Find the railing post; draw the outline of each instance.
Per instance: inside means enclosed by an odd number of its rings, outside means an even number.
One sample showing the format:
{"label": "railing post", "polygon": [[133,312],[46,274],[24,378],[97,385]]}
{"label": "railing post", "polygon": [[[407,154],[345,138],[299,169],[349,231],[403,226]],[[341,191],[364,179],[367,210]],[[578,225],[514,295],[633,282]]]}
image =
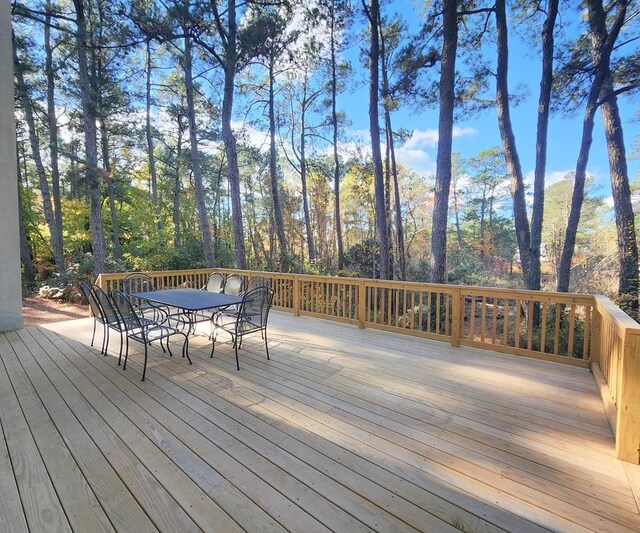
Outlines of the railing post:
{"label": "railing post", "polygon": [[602,316],[595,306],[593,307],[592,330],[592,334],[590,348],[590,355],[591,365],[597,363],[601,367],[601,361],[600,357],[601,353],[601,338]]}
{"label": "railing post", "polygon": [[300,281],[299,276],[294,274],[293,277],[293,310],[294,316],[300,316],[300,310],[301,306],[300,297]]}
{"label": "railing post", "polygon": [[365,329],[365,323],[366,305],[365,307],[366,299],[366,288],[364,279],[358,282],[358,325],[359,329]]}
{"label": "railing post", "polygon": [[619,389],[617,405],[616,458],[635,464],[640,464],[640,335],[625,333],[624,338],[622,360],[620,364]]}
{"label": "railing post", "polygon": [[461,289],[457,288],[454,288],[452,294],[452,320],[451,343],[451,347],[459,347],[462,334],[461,327],[462,329],[462,306],[461,297],[462,299]]}

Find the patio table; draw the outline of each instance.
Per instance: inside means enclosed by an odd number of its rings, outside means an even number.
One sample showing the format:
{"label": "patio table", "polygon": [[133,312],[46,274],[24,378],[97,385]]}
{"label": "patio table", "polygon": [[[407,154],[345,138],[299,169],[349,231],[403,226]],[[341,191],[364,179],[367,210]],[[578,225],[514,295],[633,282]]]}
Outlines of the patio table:
{"label": "patio table", "polygon": [[[242,295],[230,295],[189,288],[181,288],[177,289],[173,289],[131,293],[130,296],[143,300],[155,305],[159,305],[177,309],[180,311],[177,316],[181,320],[183,324],[188,324],[189,327],[188,334],[194,329],[194,325],[197,321],[197,313],[205,310],[225,308],[232,305],[237,305],[241,303],[243,298]],[[173,316],[177,315],[169,315],[169,319]]]}

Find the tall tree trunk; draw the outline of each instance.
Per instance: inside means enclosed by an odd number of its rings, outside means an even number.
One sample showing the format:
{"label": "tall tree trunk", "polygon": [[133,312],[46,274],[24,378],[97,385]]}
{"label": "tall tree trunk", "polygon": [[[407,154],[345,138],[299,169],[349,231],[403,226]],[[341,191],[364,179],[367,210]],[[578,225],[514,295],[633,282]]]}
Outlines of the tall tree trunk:
{"label": "tall tree trunk", "polygon": [[182,150],[182,137],[183,131],[181,117],[179,114],[178,119],[178,133],[176,153],[176,163],[174,184],[173,193],[173,211],[174,241],[175,248],[179,248],[181,244],[180,217],[181,189],[181,172]]}
{"label": "tall tree trunk", "polygon": [[523,176],[510,116],[510,109],[508,85],[508,36],[505,0],[496,0],[495,8],[496,12],[497,48],[496,98],[499,127],[505,159],[511,183],[511,193],[513,201],[514,222],[524,281],[529,278],[529,266],[530,234]]}
{"label": "tall tree trunk", "polygon": [[157,183],[157,175],[152,131],[151,114],[151,83],[152,69],[151,46],[151,42],[149,39],[146,44],[146,92],[145,96],[146,108],[146,120],[145,129],[147,145],[148,163],[151,182],[151,192],[153,205],[156,213],[158,228],[162,229],[163,225],[159,210]]}
{"label": "tall tree trunk", "polygon": [[394,193],[394,198],[396,225],[396,235],[398,260],[399,276],[401,280],[406,280],[406,252],[405,247],[404,224],[402,217],[402,210],[397,167],[395,152],[395,146],[392,129],[390,115],[388,115],[388,130],[390,133],[387,141],[390,147],[391,163],[391,171],[393,179]]}
{"label": "tall tree trunk", "polygon": [[[638,295],[639,291],[638,268],[639,259],[634,214],[632,205],[622,125],[616,98],[613,96],[603,102],[601,111],[603,119],[608,152],[612,191],[616,221],[619,265],[619,279],[618,294],[620,298],[619,305],[628,313],[637,319],[639,306]],[[614,88],[610,82],[604,85],[607,92],[607,84],[612,92]]]}
{"label": "tall tree trunk", "polygon": [[76,13],[76,23],[77,27],[76,42],[78,61],[78,71],[82,108],[85,150],[85,174],[89,192],[91,213],[92,249],[94,264],[94,272],[96,276],[104,271],[105,254],[104,245],[104,233],[102,220],[101,205],[100,176],[98,170],[98,156],[96,123],[97,117],[95,101],[95,97],[92,93],[88,64],[87,25],[84,8],[84,0],[73,0]]}
{"label": "tall tree trunk", "polygon": [[529,274],[527,280],[527,288],[531,290],[540,290],[541,286],[541,241],[543,220],[544,198],[549,112],[553,75],[554,31],[558,10],[559,0],[549,0],[547,14],[542,33],[542,70],[537,118],[536,147],[536,158],[534,176],[534,190],[530,234]]}
{"label": "tall tree trunk", "polygon": [[24,222],[24,217],[22,205],[22,180],[19,150],[17,150],[18,157],[17,166],[18,188],[18,204],[19,226],[20,251],[21,261],[23,268],[24,278],[27,288],[32,289],[35,285],[35,271],[31,255],[31,251],[29,246],[27,234]]}
{"label": "tall tree trunk", "polygon": [[[224,44],[225,54],[223,66],[224,72],[224,83],[221,119],[222,125],[222,134],[228,165],[228,172],[232,209],[232,216],[235,250],[235,260],[237,269],[246,269],[246,259],[240,185],[240,176],[238,164],[236,139],[231,127],[235,76],[237,65],[237,39],[236,0],[228,0],[227,11],[228,22],[226,33],[222,37]],[[216,3],[212,1],[212,9],[217,10]]]}
{"label": "tall tree trunk", "polygon": [[[571,265],[575,247],[576,237],[584,195],[584,190],[586,178],[586,171],[592,139],[595,115],[604,83],[609,75],[609,68],[611,53],[625,19],[628,0],[619,0],[618,9],[611,31],[604,40],[600,40],[597,34],[592,36],[592,45],[596,69],[595,74],[587,100],[583,122],[583,129],[580,149],[576,165],[574,187],[564,243],[558,271],[558,281],[557,290],[561,292],[568,292],[569,288]],[[596,23],[590,20],[603,10],[602,5],[602,0],[587,0],[588,15],[591,28]]]}
{"label": "tall tree trunk", "polygon": [[[610,72],[603,83],[603,88],[600,94],[602,99],[601,110],[607,144],[614,210],[616,219],[619,268],[619,282],[618,291],[621,308],[637,319],[639,306],[638,295],[639,291],[638,274],[638,249],[634,215],[629,184],[628,171],[622,123]],[[592,2],[593,15],[589,17],[590,26],[595,38],[592,43],[604,43],[607,37],[606,14],[601,3]],[[600,60],[596,47],[594,51],[594,61]]]}
{"label": "tall tree trunk", "polygon": [[338,118],[336,106],[337,94],[337,59],[335,37],[335,26],[336,22],[335,5],[335,0],[332,0],[330,9],[331,11],[330,36],[331,62],[331,96],[332,130],[332,142],[334,167],[333,171],[334,199],[334,207],[335,227],[337,243],[338,269],[341,270],[344,268],[344,255],[342,229],[340,210],[340,163],[338,153]]}
{"label": "tall tree trunk", "polygon": [[369,111],[370,131],[374,172],[376,216],[376,223],[378,235],[380,252],[380,264],[379,273],[380,279],[390,279],[390,250],[388,236],[388,225],[386,213],[385,189],[380,141],[380,131],[378,111],[379,105],[379,56],[380,58],[378,25],[379,9],[379,0],[371,0],[368,10],[370,29],[370,42],[369,65],[370,74],[369,95]]}
{"label": "tall tree trunk", "polygon": [[443,40],[439,94],[440,106],[439,110],[438,141],[436,172],[435,197],[432,227],[431,259],[432,263],[431,281],[435,283],[446,283],[446,239],[448,216],[449,195],[451,179],[453,119],[455,100],[455,68],[458,38],[457,29],[457,9],[455,0],[443,0]]}
{"label": "tall tree trunk", "polygon": [[306,236],[309,258],[311,262],[315,260],[316,254],[309,206],[307,186],[306,142],[306,100],[301,111],[301,129],[300,152],[300,168],[304,215]]}
{"label": "tall tree trunk", "polygon": [[63,253],[60,244],[61,240],[58,234],[58,228],[55,219],[46,172],[41,157],[39,141],[37,135],[33,109],[28,90],[24,77],[23,68],[19,60],[14,38],[13,54],[14,56],[15,74],[17,82],[17,89],[23,104],[23,109],[27,126],[29,141],[34,162],[38,176],[45,218],[50,234],[50,241],[52,248],[55,266],[58,273],[63,274],[65,270],[64,265]]}
{"label": "tall tree trunk", "polygon": [[[105,173],[107,185],[107,192],[112,230],[113,255],[118,260],[122,260],[122,251],[119,232],[119,226],[115,204],[115,194],[113,182],[113,175],[109,153],[109,145],[108,132],[105,121],[104,116],[101,116],[100,121],[101,146],[103,166]],[[103,98],[99,97],[100,103]],[[100,105],[102,114],[102,105]]]}
{"label": "tall tree trunk", "polygon": [[46,5],[46,12],[44,30],[45,58],[45,67],[47,82],[47,108],[49,132],[49,150],[51,170],[52,196],[57,234],[59,238],[59,248],[64,251],[63,244],[62,216],[60,182],[59,162],[58,129],[55,101],[55,76],[53,64],[53,54],[51,42],[51,30],[50,26],[51,18],[51,0],[47,0]]}
{"label": "tall tree trunk", "polygon": [[275,111],[274,72],[274,58],[270,58],[269,63],[269,97],[268,106],[269,124],[270,146],[270,180],[276,230],[281,256],[287,254],[288,248],[284,225],[284,220],[281,206],[279,185],[277,164],[276,141]]}
{"label": "tall tree trunk", "polygon": [[460,206],[459,193],[457,189],[457,179],[452,177],[453,208],[454,212],[455,220],[456,238],[458,246],[458,251],[461,252],[463,248],[463,242],[461,229],[459,212]]}
{"label": "tall tree trunk", "polygon": [[[211,230],[206,206],[205,193],[202,177],[200,154],[198,147],[198,141],[195,111],[195,104],[192,68],[192,42],[189,36],[185,35],[184,42],[184,64],[185,88],[187,107],[187,116],[189,129],[190,155],[191,164],[195,186],[196,204],[197,203],[199,224],[203,243],[205,263],[207,267],[211,267],[215,266],[215,259],[213,247]],[[185,34],[189,30],[185,27]]]}
{"label": "tall tree trunk", "polygon": [[[395,147],[388,99],[390,98],[389,86],[388,61],[381,14],[378,12],[378,18],[380,41],[380,51],[382,82],[382,91],[386,137],[386,154],[387,202],[389,229],[391,234],[391,201],[390,194],[391,182],[393,180],[395,221],[396,227],[396,242],[398,261],[398,277],[403,280],[406,278],[406,264],[404,240],[404,231],[402,218],[397,169],[395,154]],[[391,251],[391,269],[393,274],[394,266],[394,257]],[[390,235],[389,240],[391,244],[392,239]]]}
{"label": "tall tree trunk", "polygon": [[479,229],[480,233],[479,237],[480,245],[480,260],[484,262],[485,252],[485,223],[486,201],[486,182],[483,188],[483,192],[480,207],[480,227]]}

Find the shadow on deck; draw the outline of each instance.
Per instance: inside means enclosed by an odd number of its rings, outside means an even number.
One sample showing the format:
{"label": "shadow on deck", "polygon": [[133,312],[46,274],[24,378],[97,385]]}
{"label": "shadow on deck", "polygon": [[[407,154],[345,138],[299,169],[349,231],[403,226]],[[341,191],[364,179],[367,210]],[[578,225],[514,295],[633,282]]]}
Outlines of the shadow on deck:
{"label": "shadow on deck", "polygon": [[593,379],[588,370],[468,348],[452,348],[447,344],[277,312],[272,314],[269,332],[272,361],[266,361],[261,339],[246,339],[241,351],[241,372],[236,371],[231,345],[220,345],[210,360],[210,342],[204,335],[191,338],[192,365],[152,347],[146,382],[141,382],[141,349],[133,344],[126,372],[117,366],[117,338],[106,358],[90,347],[92,319],[61,322],[0,335],[0,420],[4,437],[0,446],[0,531],[190,531],[194,530],[299,531],[445,531],[458,528],[467,531],[639,531],[640,517],[632,486],[637,486],[638,468],[615,459],[613,441]]}

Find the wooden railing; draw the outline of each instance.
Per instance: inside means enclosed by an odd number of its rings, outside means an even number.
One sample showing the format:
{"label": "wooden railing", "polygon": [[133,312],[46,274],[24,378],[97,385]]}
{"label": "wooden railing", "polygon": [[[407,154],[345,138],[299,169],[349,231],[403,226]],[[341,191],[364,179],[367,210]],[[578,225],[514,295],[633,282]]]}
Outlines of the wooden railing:
{"label": "wooden railing", "polygon": [[605,297],[595,296],[594,350],[591,367],[603,401],[608,420],[616,439],[616,457],[629,462],[640,464],[640,325],[632,319]]}
{"label": "wooden railing", "polygon": [[[601,393],[609,421],[616,438],[616,452],[618,457],[634,463],[640,463],[640,326],[605,297],[588,295],[433,284],[225,269],[200,269],[173,271],[148,272],[157,288],[203,287],[210,273],[240,274],[246,277],[263,276],[269,279],[274,290],[274,308],[298,315],[308,315],[353,324],[361,328],[374,328],[448,342],[454,346],[468,346],[592,369]],[[123,287],[121,281],[130,273],[108,273],[99,275],[97,284],[107,291]]]}

